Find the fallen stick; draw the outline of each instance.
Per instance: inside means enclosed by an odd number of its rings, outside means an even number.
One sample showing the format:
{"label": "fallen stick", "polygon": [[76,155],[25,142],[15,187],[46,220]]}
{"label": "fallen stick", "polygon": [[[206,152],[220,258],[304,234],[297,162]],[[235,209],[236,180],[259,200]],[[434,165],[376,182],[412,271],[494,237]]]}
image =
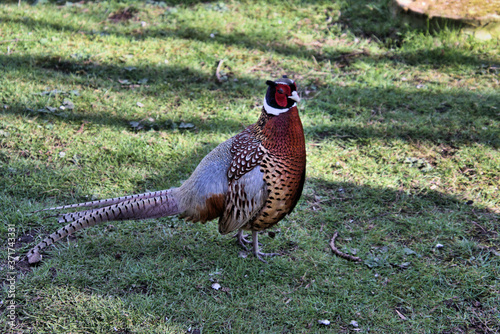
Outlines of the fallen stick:
{"label": "fallen stick", "polygon": [[329,243],[329,244],[334,254],[349,261],[358,262],[362,261],[361,258],[351,255],[345,253],[340,251],[335,245],[335,239],[337,238],[338,234],[338,233],[336,230]]}
{"label": "fallen stick", "polygon": [[217,67],[216,72],[216,77],[219,83],[222,83],[224,80],[223,81],[220,73],[224,60],[220,60]]}

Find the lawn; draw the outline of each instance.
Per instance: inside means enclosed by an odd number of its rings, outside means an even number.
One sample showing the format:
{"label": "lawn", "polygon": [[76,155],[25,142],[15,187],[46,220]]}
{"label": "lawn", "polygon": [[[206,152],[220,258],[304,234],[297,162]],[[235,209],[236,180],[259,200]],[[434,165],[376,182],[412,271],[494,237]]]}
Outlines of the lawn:
{"label": "lawn", "polygon": [[[290,1],[231,1],[223,2],[124,0],[65,2],[40,1],[35,5],[15,0],[0,3],[0,236],[4,242],[0,245],[2,290],[0,304],[0,332],[19,333],[500,333],[500,152],[500,40],[479,41],[455,31],[428,32],[405,26],[392,17],[388,0]],[[232,237],[219,235],[216,221],[198,225],[173,217],[150,220],[106,223],[80,232],[48,249],[41,263],[30,267],[23,258],[30,248],[59,227],[57,220],[37,211],[46,207],[176,187],[186,180],[202,158],[216,146],[258,119],[267,81],[285,74],[297,81],[302,101],[299,106],[305,132],[308,157],[305,190],[294,212],[260,238],[263,251],[281,253],[266,264],[243,252]],[[336,230],[339,250],[362,258],[358,264],[334,255],[328,243]]]}

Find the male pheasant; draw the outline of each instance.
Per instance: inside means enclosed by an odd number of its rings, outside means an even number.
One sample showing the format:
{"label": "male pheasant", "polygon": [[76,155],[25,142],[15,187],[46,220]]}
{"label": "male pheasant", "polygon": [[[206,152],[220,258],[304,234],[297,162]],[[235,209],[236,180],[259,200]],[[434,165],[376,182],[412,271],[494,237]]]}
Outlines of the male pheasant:
{"label": "male pheasant", "polygon": [[284,76],[278,80],[266,82],[268,87],[260,117],[256,123],[249,126],[242,132],[219,145],[202,160],[189,179],[178,188],[50,208],[44,210],[56,210],[83,207],[91,207],[91,209],[59,215],[59,222],[67,224],[35,246],[27,255],[29,264],[41,261],[41,251],[58,240],[79,230],[102,222],[135,219],[145,219],[176,215],[195,222],[205,222],[219,217],[219,233],[226,234],[236,230],[239,243],[245,248],[244,243],[250,243],[243,234],[243,230],[252,231],[253,252],[257,258],[263,261],[262,256],[277,255],[259,252],[258,232],[276,224],[293,210],[301,195],[305,179],[306,159],[304,134],[297,107],[299,99],[295,82]]}

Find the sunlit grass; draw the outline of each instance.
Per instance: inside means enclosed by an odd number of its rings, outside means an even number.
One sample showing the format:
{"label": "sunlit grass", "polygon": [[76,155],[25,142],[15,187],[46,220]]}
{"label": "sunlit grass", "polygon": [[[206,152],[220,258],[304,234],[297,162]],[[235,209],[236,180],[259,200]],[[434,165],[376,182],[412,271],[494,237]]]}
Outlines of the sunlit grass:
{"label": "sunlit grass", "polygon": [[[480,42],[451,30],[432,34],[402,26],[391,18],[386,1],[292,2],[266,1],[187,3],[112,0],[70,4],[43,2],[35,6],[13,1],[0,6],[0,230],[5,240],[9,224],[16,227],[15,253],[22,258],[34,244],[59,227],[57,222],[33,211],[55,205],[180,186],[209,151],[258,119],[266,80],[287,74],[296,80],[303,100],[300,106],[308,150],[307,180],[302,198],[294,212],[273,229],[277,237],[261,236],[264,250],[283,253],[265,265],[251,256],[239,257],[240,249],[232,238],[218,235],[216,223],[193,224],[174,218],[106,224],[77,233],[76,241],[60,242],[46,253],[41,264],[32,268],[21,262],[17,267],[15,328],[6,323],[8,294],[2,296],[2,329],[7,332],[63,333],[197,333],[316,333],[320,332],[435,333],[494,333],[499,326],[499,236],[500,97],[498,41]],[[327,244],[335,230],[339,232],[338,248],[364,259],[360,265],[335,257]],[[215,73],[221,59],[224,82],[218,82]],[[9,270],[4,259],[1,276],[7,279]],[[7,245],[1,245],[2,258],[7,259]],[[324,318],[332,323],[328,327],[317,323]],[[212,283],[219,283],[223,289],[213,290]]]}

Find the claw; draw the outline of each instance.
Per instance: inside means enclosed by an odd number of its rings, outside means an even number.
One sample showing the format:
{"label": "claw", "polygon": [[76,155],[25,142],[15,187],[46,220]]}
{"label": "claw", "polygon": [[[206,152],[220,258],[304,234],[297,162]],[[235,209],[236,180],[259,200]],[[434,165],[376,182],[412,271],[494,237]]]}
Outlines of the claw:
{"label": "claw", "polygon": [[277,253],[266,253],[260,252],[259,247],[261,245],[258,241],[258,232],[253,230],[252,235],[252,240],[249,240],[245,234],[244,235],[243,230],[240,229],[237,234],[236,233],[233,237],[237,238],[237,240],[239,244],[245,251],[249,251],[247,246],[245,245],[252,243],[253,245],[253,252],[256,257],[261,261],[267,264],[268,262],[261,257],[264,257],[278,256],[281,254]]}
{"label": "claw", "polygon": [[234,235],[234,237],[236,237],[239,244],[245,251],[248,251],[248,249],[245,244],[249,244],[253,242],[252,241],[248,239],[247,239],[245,234],[243,234],[243,230],[240,229],[237,234]]}
{"label": "claw", "polygon": [[270,257],[274,256],[278,256],[281,254],[277,253],[263,253],[259,251],[260,252],[255,253],[254,251],[255,256],[261,261],[267,264],[268,262],[261,257],[263,256],[270,256]]}

